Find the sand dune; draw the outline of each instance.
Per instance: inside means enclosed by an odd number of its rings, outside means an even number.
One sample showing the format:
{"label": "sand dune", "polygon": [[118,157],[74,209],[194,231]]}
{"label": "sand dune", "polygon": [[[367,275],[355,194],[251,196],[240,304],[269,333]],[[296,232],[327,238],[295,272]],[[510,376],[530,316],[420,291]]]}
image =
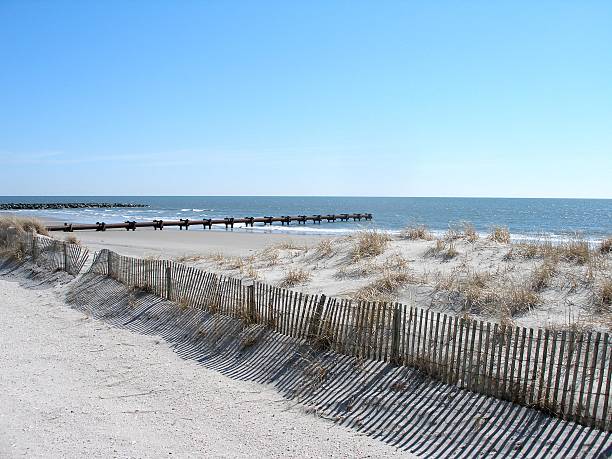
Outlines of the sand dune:
{"label": "sand dune", "polygon": [[354,254],[360,235],[327,239],[319,237],[237,232],[140,231],[136,232],[109,231],[104,233],[86,232],[76,234],[81,241],[94,249],[107,248],[129,256],[171,258],[193,266],[238,277],[252,277],[271,284],[287,286],[308,293],[323,293],[327,295],[375,300],[397,301],[461,315],[530,327],[570,328],[609,331],[612,327],[612,307],[609,293],[601,293],[612,288],[612,255],[589,249],[585,252],[580,240],[570,252],[544,241],[539,245],[501,243],[483,238],[471,240],[461,234],[454,234],[452,238],[428,240],[393,237],[383,243],[380,253]]}

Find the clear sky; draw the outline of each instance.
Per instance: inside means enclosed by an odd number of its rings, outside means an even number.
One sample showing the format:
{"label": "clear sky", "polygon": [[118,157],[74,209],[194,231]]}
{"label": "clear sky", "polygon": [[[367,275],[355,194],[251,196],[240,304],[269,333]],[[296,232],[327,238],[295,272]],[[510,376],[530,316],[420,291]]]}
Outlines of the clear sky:
{"label": "clear sky", "polygon": [[574,1],[419,1],[239,1],[45,2],[0,0],[0,195],[183,195],[311,195],[589,197],[612,198],[612,1]]}

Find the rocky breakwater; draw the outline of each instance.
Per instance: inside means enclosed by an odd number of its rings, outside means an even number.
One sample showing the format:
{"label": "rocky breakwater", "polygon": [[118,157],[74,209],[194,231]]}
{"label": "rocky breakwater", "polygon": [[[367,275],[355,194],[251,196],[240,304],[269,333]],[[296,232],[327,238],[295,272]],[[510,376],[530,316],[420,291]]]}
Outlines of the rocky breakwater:
{"label": "rocky breakwater", "polygon": [[79,203],[0,203],[0,210],[34,210],[57,209],[67,209],[90,208],[138,208],[149,207],[148,205],[135,203],[110,203],[88,202],[81,202]]}

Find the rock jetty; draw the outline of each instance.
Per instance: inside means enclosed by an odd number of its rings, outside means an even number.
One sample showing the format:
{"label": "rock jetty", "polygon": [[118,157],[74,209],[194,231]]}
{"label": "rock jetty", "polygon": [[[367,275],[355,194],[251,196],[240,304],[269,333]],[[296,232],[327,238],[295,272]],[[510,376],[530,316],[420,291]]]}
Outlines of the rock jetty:
{"label": "rock jetty", "polygon": [[0,203],[0,210],[34,210],[57,209],[93,208],[138,208],[149,207],[149,205],[135,203],[107,203],[85,202],[81,202],[79,203]]}

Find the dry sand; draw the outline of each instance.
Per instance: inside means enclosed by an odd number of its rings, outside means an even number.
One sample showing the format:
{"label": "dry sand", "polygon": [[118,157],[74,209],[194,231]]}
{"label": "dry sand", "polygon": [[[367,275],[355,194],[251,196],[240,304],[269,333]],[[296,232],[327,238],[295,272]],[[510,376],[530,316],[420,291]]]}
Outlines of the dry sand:
{"label": "dry sand", "polygon": [[323,419],[309,415],[267,386],[229,378],[190,361],[179,358],[163,340],[112,327],[67,307],[61,299],[62,286],[51,287],[21,280],[0,278],[0,457],[350,457],[412,456],[383,443]]}
{"label": "dry sand", "polygon": [[[323,293],[327,295],[396,301],[491,321],[512,322],[521,326],[590,329],[608,331],[612,329],[612,308],[598,303],[598,294],[604,283],[612,284],[612,255],[594,255],[585,263],[545,256],[525,256],[525,247],[481,239],[471,242],[463,238],[441,244],[436,240],[404,240],[396,237],[389,241],[381,255],[363,257],[355,262],[350,255],[356,244],[355,237],[326,239],[320,236],[250,233],[243,231],[213,231],[139,230],[135,232],[119,231],[73,233],[95,251],[104,247],[129,256],[169,258],[204,269],[236,277],[252,277],[274,285],[282,285],[290,271],[303,272],[306,281],[287,286],[308,293]],[[549,275],[540,278],[543,284],[532,288],[538,273],[550,268]],[[385,289],[394,277],[398,283],[390,292],[376,290]],[[520,301],[528,304],[516,311],[510,311]],[[454,250],[452,258],[447,256],[450,246]],[[324,239],[328,241],[322,251],[321,244]]]}

